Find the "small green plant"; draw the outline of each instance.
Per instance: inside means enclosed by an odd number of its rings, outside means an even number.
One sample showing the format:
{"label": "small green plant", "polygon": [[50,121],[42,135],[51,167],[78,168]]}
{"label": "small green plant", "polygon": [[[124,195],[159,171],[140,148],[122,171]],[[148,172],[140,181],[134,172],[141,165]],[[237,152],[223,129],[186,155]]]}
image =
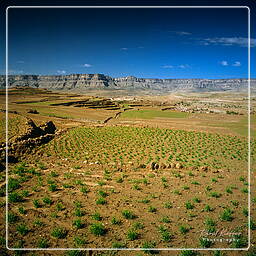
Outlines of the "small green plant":
{"label": "small green plant", "polygon": [[101,236],[105,234],[107,231],[105,227],[104,227],[102,223],[94,223],[90,225],[90,232],[93,234],[97,236]]}
{"label": "small green plant", "polygon": [[241,176],[239,177],[239,181],[244,182],[245,181],[245,177]]}
{"label": "small green plant", "polygon": [[57,191],[57,185],[55,184],[49,184],[48,188],[50,192],[54,192]]}
{"label": "small green plant", "polygon": [[186,209],[193,209],[194,207],[194,206],[190,201],[186,201],[188,202],[185,202],[185,205]]}
{"label": "small green plant", "polygon": [[131,212],[132,211],[127,210],[123,210],[122,213],[123,217],[127,219],[132,219],[136,218],[136,215]]}
{"label": "small green plant", "polygon": [[202,201],[198,198],[196,197],[192,199],[195,203],[200,203]]}
{"label": "small green plant", "polygon": [[27,190],[22,190],[21,192],[21,196],[24,197],[28,197],[29,195],[29,191]]}
{"label": "small green plant", "polygon": [[242,209],[243,215],[247,217],[248,215],[248,209],[246,208],[244,208]]}
{"label": "small green plant", "polygon": [[74,204],[76,208],[81,208],[82,207],[82,203],[79,201],[75,201]]}
{"label": "small green plant", "polygon": [[38,199],[34,199],[36,200],[33,200],[33,204],[35,208],[40,208],[41,206],[41,205]]}
{"label": "small green plant", "polygon": [[43,226],[44,224],[40,219],[36,219],[33,224],[36,226]]}
{"label": "small green plant", "polygon": [[238,207],[239,203],[237,200],[231,200],[231,204],[236,207]]}
{"label": "small green plant", "polygon": [[73,221],[73,226],[77,228],[78,229],[80,229],[84,227],[84,224],[81,219],[77,219]]}
{"label": "small green plant", "polygon": [[48,240],[44,238],[41,238],[39,239],[37,244],[38,248],[48,248],[49,246]]}
{"label": "small green plant", "polygon": [[21,224],[17,226],[16,229],[19,234],[24,236],[25,235],[29,232],[29,231],[28,227],[24,224]]}
{"label": "small green plant", "polygon": [[64,228],[60,228],[56,227],[58,228],[54,228],[51,233],[52,236],[56,238],[61,239],[65,238],[67,236],[67,232]]}
{"label": "small green plant", "polygon": [[75,235],[74,240],[75,245],[79,247],[80,246],[82,246],[86,244],[87,242],[84,238],[77,236],[76,237]]}
{"label": "small green plant", "polygon": [[16,192],[12,192],[8,194],[8,198],[9,202],[14,203],[18,202],[22,202],[23,201],[23,197],[18,193]]}
{"label": "small green plant", "polygon": [[133,227],[135,230],[139,229],[143,229],[145,227],[143,223],[139,222],[135,222],[133,225]]}
{"label": "small green plant", "polygon": [[106,182],[104,181],[98,181],[98,185],[101,186],[106,185]]}
{"label": "small green plant", "polygon": [[14,223],[18,221],[19,217],[14,213],[10,211],[8,213],[8,222],[10,223]]}
{"label": "small green plant", "polygon": [[241,189],[241,192],[244,193],[248,193],[248,189],[249,188],[245,187]]}
{"label": "small green plant", "polygon": [[213,211],[213,208],[209,205],[208,204],[204,207],[204,211],[207,212]]}
{"label": "small green plant", "polygon": [[232,189],[229,187],[226,188],[226,193],[231,194],[233,193]]}
{"label": "small green plant", "polygon": [[150,200],[146,198],[147,199],[143,199],[138,202],[140,202],[146,204],[150,202]]}
{"label": "small green plant", "polygon": [[58,202],[56,205],[56,210],[58,211],[62,211],[66,208],[65,207],[62,202]]}
{"label": "small green plant", "polygon": [[11,192],[21,187],[20,182],[21,184],[20,180],[13,178],[9,178],[8,181],[8,192]]}
{"label": "small green plant", "polygon": [[54,177],[52,178],[57,177],[60,175],[54,171],[51,171],[50,176],[50,177]]}
{"label": "small green plant", "polygon": [[235,248],[244,248],[248,246],[248,242],[247,238],[246,238],[241,235],[235,235],[234,237],[234,241],[232,243],[232,247]]}
{"label": "small green plant", "polygon": [[102,220],[102,215],[101,217],[100,213],[97,212],[95,213],[91,216],[93,220],[98,220],[98,221]]}
{"label": "small green plant", "polygon": [[26,214],[27,211],[23,208],[25,207],[22,207],[22,206],[18,208],[19,213],[22,214]]}
{"label": "small green plant", "polygon": [[170,209],[174,206],[173,205],[171,202],[165,202],[164,205],[165,208]]}
{"label": "small green plant", "polygon": [[217,183],[219,181],[215,178],[213,178],[210,180],[214,183]]}
{"label": "small green plant", "polygon": [[155,213],[157,210],[157,208],[152,206],[149,206],[148,211],[152,213]]}
{"label": "small green plant", "polygon": [[197,185],[201,185],[200,184],[198,181],[192,181],[191,184]]}
{"label": "small green plant", "polygon": [[170,223],[171,222],[168,216],[165,216],[160,220],[165,223]]}
{"label": "small green plant", "polygon": [[141,190],[141,188],[138,184],[134,184],[132,188],[135,190]]}
{"label": "small green plant", "polygon": [[103,205],[107,203],[106,199],[102,197],[101,197],[96,200],[96,204],[98,204]]}
{"label": "small green plant", "polygon": [[121,224],[121,220],[117,219],[116,217],[112,217],[111,222],[113,225],[120,225]]}
{"label": "small green plant", "polygon": [[80,190],[83,194],[86,194],[90,191],[88,187],[87,186],[83,186]]}
{"label": "small green plant", "polygon": [[101,190],[99,190],[98,193],[98,195],[104,198],[108,196],[108,195],[105,191]]}
{"label": "small green plant", "polygon": [[188,175],[192,177],[195,175],[191,172],[193,171],[189,171]]}
{"label": "small green plant", "polygon": [[125,248],[125,244],[121,242],[113,242],[112,244],[112,248]]}
{"label": "small green plant", "polygon": [[233,211],[231,209],[227,208],[228,209],[224,209],[223,213],[220,215],[220,219],[224,221],[232,221],[234,219],[232,215],[233,213]]}
{"label": "small green plant", "polygon": [[181,192],[178,190],[174,190],[173,193],[177,195],[181,195]]}
{"label": "small green plant", "polygon": [[180,225],[179,227],[179,231],[183,234],[184,234],[188,233],[190,229],[188,229],[190,228],[184,225]]}
{"label": "small green plant", "polygon": [[173,236],[172,235],[165,226],[161,225],[159,227],[159,231],[161,235],[161,240],[165,242],[170,242]]}
{"label": "small green plant", "polygon": [[215,226],[216,226],[216,222],[212,219],[208,217],[207,219],[206,217],[205,223],[207,230],[209,233],[214,233],[216,231]]}
{"label": "small green plant", "polygon": [[210,196],[216,198],[220,198],[221,197],[221,193],[216,192],[212,192],[211,191]]}
{"label": "small green plant", "polygon": [[134,230],[128,230],[127,235],[127,239],[131,241],[133,241],[139,238],[139,233],[138,233]]}
{"label": "small green plant", "polygon": [[80,217],[84,216],[85,212],[84,214],[84,210],[83,212],[80,208],[76,208],[74,214],[75,216]]}
{"label": "small green plant", "polygon": [[120,177],[116,179],[117,184],[118,183],[122,183],[124,181],[122,177]]}
{"label": "small green plant", "polygon": [[49,205],[51,205],[53,203],[51,199],[48,197],[44,197],[42,200],[44,204]]}
{"label": "small green plant", "polygon": [[184,191],[185,190],[189,190],[189,186],[185,186],[187,185],[183,186]]}

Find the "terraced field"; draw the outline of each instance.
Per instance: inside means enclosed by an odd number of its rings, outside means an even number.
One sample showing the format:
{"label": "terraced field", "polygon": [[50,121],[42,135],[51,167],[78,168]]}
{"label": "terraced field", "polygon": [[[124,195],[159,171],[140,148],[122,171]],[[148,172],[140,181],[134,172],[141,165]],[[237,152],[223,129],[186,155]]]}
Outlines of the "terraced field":
{"label": "terraced field", "polygon": [[[70,159],[81,160],[106,164],[113,162],[115,164],[120,163],[125,164],[131,161],[136,165],[147,165],[153,162],[168,165],[172,163],[179,163],[184,167],[196,167],[205,166],[218,169],[246,170],[247,166],[248,152],[248,142],[245,137],[231,136],[200,132],[191,132],[179,130],[127,127],[103,127],[99,128],[93,127],[88,128],[84,127],[80,127],[71,130],[63,136],[52,141],[42,150],[48,152],[48,154]],[[251,147],[254,148],[254,142]]]}
{"label": "terraced field", "polygon": [[[245,138],[207,133],[176,130],[130,127],[110,127],[81,127],[72,129],[43,146],[37,152],[37,157],[27,158],[27,162],[14,165],[10,170],[9,187],[9,243],[11,247],[81,247],[90,248],[115,247],[135,248],[200,247],[235,247],[239,248],[247,246],[248,219],[247,200],[248,194],[247,171],[247,142]],[[226,231],[216,241],[214,233],[223,230],[223,225]]]}

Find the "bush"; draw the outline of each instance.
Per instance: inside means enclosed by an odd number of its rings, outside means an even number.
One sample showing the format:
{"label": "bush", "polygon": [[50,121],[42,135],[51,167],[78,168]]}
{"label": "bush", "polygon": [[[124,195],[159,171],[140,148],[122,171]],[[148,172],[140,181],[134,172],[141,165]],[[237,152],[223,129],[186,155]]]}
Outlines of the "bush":
{"label": "bush", "polygon": [[194,207],[194,205],[189,201],[188,200],[185,204],[186,209],[193,209]]}
{"label": "bush", "polygon": [[8,214],[8,221],[9,223],[13,223],[17,222],[19,218],[18,217],[17,215],[9,211]]}
{"label": "bush", "polygon": [[221,197],[221,193],[215,192],[211,192],[210,195],[212,197],[217,198]]}
{"label": "bush", "polygon": [[123,217],[127,219],[134,219],[136,217],[131,211],[127,210],[123,210],[122,213]]}
{"label": "bush", "polygon": [[97,212],[92,215],[92,219],[100,221],[101,219],[102,221],[102,219],[101,215]]}
{"label": "bush", "polygon": [[101,197],[96,200],[96,204],[100,204],[103,205],[107,203],[106,199],[105,199]]}
{"label": "bush", "polygon": [[232,215],[233,213],[233,211],[231,209],[227,208],[227,210],[226,208],[220,216],[220,219],[224,221],[232,221],[234,219]]}
{"label": "bush", "polygon": [[17,226],[16,229],[18,233],[22,235],[26,235],[29,231],[28,227],[24,224],[21,224]]}
{"label": "bush", "polygon": [[129,230],[127,234],[127,238],[128,240],[133,241],[139,238],[139,234],[134,230]]}
{"label": "bush", "polygon": [[67,231],[63,228],[54,228],[51,233],[52,236],[56,238],[62,239],[66,237],[67,233]]}
{"label": "bush", "polygon": [[121,224],[121,221],[116,218],[117,217],[112,217],[111,222],[113,225],[117,225]]}
{"label": "bush", "polygon": [[183,234],[185,234],[189,232],[189,227],[182,225],[179,226],[179,231]]}
{"label": "bush", "polygon": [[48,248],[49,247],[48,240],[44,238],[40,238],[42,239],[39,239],[38,244],[38,248]]}
{"label": "bush", "polygon": [[45,197],[42,199],[43,203],[44,203],[48,205],[51,205],[52,204],[52,200],[48,197]]}
{"label": "bush", "polygon": [[157,208],[152,206],[149,206],[148,211],[152,213],[155,213],[157,210]]}
{"label": "bush", "polygon": [[8,192],[11,192],[21,187],[20,185],[20,181],[18,179],[10,178],[8,180]]}
{"label": "bush", "polygon": [[16,192],[12,192],[8,194],[8,198],[9,202],[14,203],[18,202],[22,202],[23,201],[23,197],[18,193]]}
{"label": "bush", "polygon": [[74,226],[78,229],[80,229],[84,227],[84,223],[80,220],[82,219],[76,219],[75,221],[74,219],[73,226]]}
{"label": "bush", "polygon": [[107,231],[105,227],[104,227],[102,223],[93,223],[95,224],[91,224],[90,227],[90,232],[95,235],[97,236],[101,236],[105,234]]}
{"label": "bush", "polygon": [[39,200],[35,199],[34,201],[33,199],[33,204],[35,208],[40,208],[41,204],[40,206]]}
{"label": "bush", "polygon": [[53,192],[57,191],[57,185],[55,184],[51,184],[49,186],[48,185],[49,191]]}

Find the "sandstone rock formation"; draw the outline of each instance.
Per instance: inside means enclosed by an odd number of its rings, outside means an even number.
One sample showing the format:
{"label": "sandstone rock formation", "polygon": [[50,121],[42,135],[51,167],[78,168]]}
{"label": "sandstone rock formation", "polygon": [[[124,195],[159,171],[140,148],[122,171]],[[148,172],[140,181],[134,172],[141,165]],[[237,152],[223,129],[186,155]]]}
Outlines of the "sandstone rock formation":
{"label": "sandstone rock formation", "polygon": [[[8,87],[27,86],[37,88],[46,88],[52,90],[67,90],[106,89],[144,89],[159,90],[174,91],[187,89],[194,90],[230,90],[245,89],[248,87],[248,83],[247,79],[174,79],[151,79],[137,78],[132,76],[117,78],[113,78],[103,74],[72,74],[68,75],[54,75],[50,76],[32,75],[10,75],[8,78]],[[0,76],[0,87],[5,87],[5,76]],[[256,88],[256,79],[251,79],[251,87]]]}

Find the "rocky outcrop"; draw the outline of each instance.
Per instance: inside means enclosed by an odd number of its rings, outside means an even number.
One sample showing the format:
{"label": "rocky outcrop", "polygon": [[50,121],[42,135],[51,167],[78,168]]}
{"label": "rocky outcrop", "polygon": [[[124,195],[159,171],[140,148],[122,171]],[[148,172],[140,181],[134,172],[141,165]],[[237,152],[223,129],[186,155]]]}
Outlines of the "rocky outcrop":
{"label": "rocky outcrop", "polygon": [[[45,88],[53,90],[76,90],[99,89],[144,89],[174,91],[187,89],[202,90],[230,90],[245,89],[248,87],[248,83],[247,79],[174,79],[157,79],[137,78],[132,76],[117,78],[113,78],[109,76],[101,74],[72,74],[68,75],[45,76],[37,75],[10,75],[8,78],[8,87],[14,87],[27,86],[37,88]],[[5,87],[5,76],[0,76],[0,87]],[[251,79],[251,87],[256,88],[256,79]]]}
{"label": "rocky outcrop", "polygon": [[[28,128],[25,134],[18,136],[8,143],[8,159],[13,161],[13,159],[16,159],[23,155],[23,154],[31,152],[31,150],[37,146],[39,146],[48,142],[52,139],[54,138],[56,132],[56,128],[53,122],[49,121],[44,124],[40,126],[36,126],[34,122],[30,119],[29,119],[26,124]],[[0,145],[0,161],[4,162],[5,160],[6,147],[6,143],[2,143],[2,145]]]}

